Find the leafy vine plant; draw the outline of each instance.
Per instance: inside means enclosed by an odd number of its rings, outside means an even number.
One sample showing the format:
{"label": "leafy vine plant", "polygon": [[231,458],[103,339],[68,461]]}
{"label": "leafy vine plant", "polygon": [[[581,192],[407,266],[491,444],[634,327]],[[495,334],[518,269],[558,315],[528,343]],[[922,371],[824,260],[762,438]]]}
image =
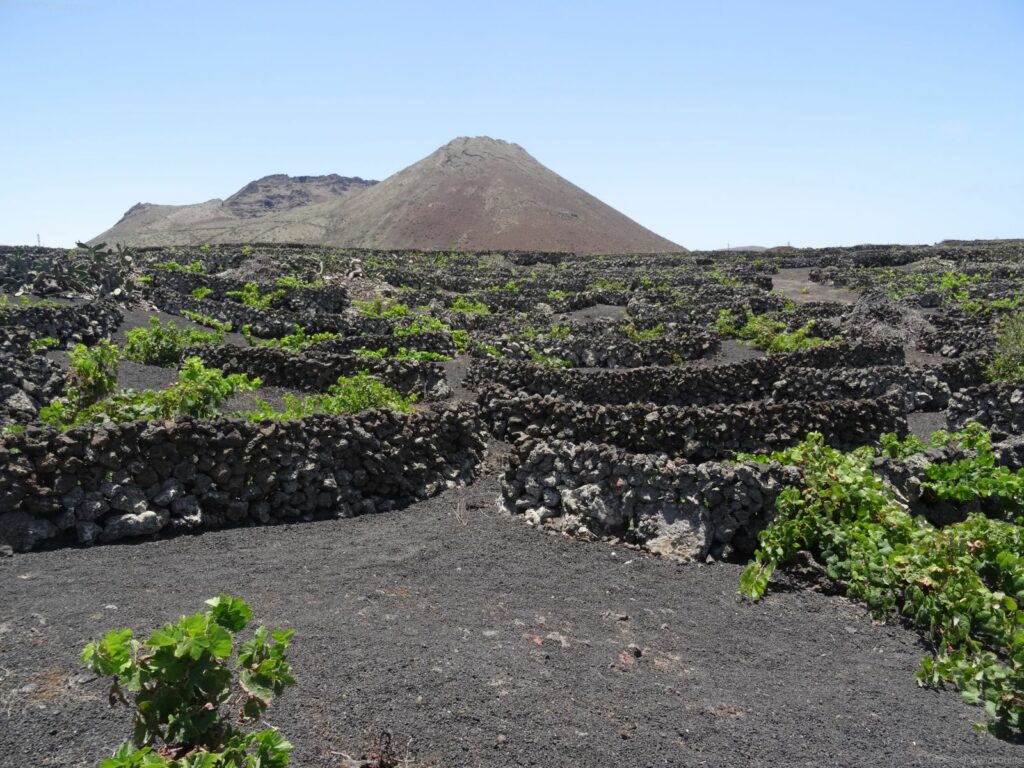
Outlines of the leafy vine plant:
{"label": "leafy vine plant", "polygon": [[236,635],[244,630],[253,616],[250,606],[238,598],[223,595],[206,601],[208,609],[164,625],[143,641],[136,640],[131,629],[114,630],[98,641],[87,645],[82,655],[85,666],[98,675],[113,677],[110,702],[134,707],[132,737],[109,758],[99,763],[99,768],[283,768],[289,764],[292,745],[274,728],[250,731],[240,727],[259,722],[276,696],[295,683],[286,654],[294,632],[260,627],[240,647],[232,665]]}
{"label": "leafy vine plant", "polygon": [[[931,445],[957,443],[971,454],[969,458],[929,464],[923,486],[941,500],[962,503],[984,498],[1006,518],[994,519],[978,513],[967,514],[965,521],[938,528],[911,514],[900,503],[892,487],[873,471],[878,452],[867,446],[846,453],[826,445],[821,435],[813,432],[801,444],[769,456],[745,457],[797,466],[803,473],[803,485],[785,488],[776,499],[776,518],[759,536],[759,549],[741,577],[740,592],[753,600],[763,598],[773,571],[805,549],[824,563],[828,577],[844,585],[850,597],[861,600],[881,619],[895,610],[919,628],[933,652],[923,660],[917,675],[920,685],[955,687],[967,703],[984,706],[991,731],[1020,735],[1024,721],[1024,553],[1021,511],[1024,507],[1024,469],[1014,472],[994,464],[990,435],[976,424],[961,433],[936,433]],[[891,457],[905,457],[927,446],[912,438],[904,442],[886,435],[882,449]]]}

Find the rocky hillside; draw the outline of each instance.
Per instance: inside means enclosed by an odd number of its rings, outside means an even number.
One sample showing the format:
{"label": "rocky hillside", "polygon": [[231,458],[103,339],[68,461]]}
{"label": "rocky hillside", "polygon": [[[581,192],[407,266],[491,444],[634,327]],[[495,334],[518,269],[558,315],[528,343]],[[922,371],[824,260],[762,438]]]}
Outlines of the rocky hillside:
{"label": "rocky hillside", "polygon": [[337,177],[300,177],[272,176],[252,183],[226,201],[216,200],[192,206],[136,206],[116,225],[95,240],[147,245],[247,242],[286,242],[369,248],[491,250],[556,250],[586,253],[632,253],[686,250],[647,229],[545,167],[516,144],[484,137],[459,138],[380,183]]}
{"label": "rocky hillside", "polygon": [[344,177],[337,175],[291,177],[284,174],[274,174],[251,182],[225,200],[215,199],[201,203],[185,205],[161,205],[140,202],[128,210],[117,224],[94,239],[95,242],[122,243],[141,246],[238,242],[250,241],[250,230],[256,220],[333,201],[377,183],[357,177]]}
{"label": "rocky hillside", "polygon": [[339,199],[347,194],[373,185],[378,182],[364,180],[358,177],[343,177],[336,174],[321,176],[303,176],[291,177],[284,174],[275,174],[252,182],[224,201],[224,208],[240,218],[253,218],[305,206]]}

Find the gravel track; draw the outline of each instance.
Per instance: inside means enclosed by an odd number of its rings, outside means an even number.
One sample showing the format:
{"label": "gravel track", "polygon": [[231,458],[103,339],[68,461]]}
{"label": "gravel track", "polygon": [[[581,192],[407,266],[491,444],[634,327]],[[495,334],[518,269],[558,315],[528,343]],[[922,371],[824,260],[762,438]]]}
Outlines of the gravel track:
{"label": "gravel track", "polygon": [[565,319],[569,321],[584,322],[609,319],[615,321],[622,321],[626,319],[626,306],[617,305],[599,304],[570,312],[564,314]]}
{"label": "gravel track", "polygon": [[[857,301],[859,293],[843,288],[830,286],[811,282],[809,278],[811,268],[787,268],[780,270],[772,276],[773,290],[777,291],[798,304],[812,302],[824,301],[851,304]],[[806,293],[802,291],[809,289]]]}
{"label": "gravel track", "polygon": [[908,429],[910,433],[927,442],[935,432],[941,430],[947,430],[947,425],[945,411],[941,412],[919,412],[908,414],[907,419]]}

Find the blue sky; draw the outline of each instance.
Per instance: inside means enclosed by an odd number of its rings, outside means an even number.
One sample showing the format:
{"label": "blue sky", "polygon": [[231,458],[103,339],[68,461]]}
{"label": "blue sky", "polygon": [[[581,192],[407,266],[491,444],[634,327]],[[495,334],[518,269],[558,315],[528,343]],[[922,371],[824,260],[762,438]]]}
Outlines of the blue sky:
{"label": "blue sky", "polygon": [[137,201],[180,204],[227,196],[253,178],[272,173],[357,175],[381,180],[459,135],[487,135],[519,143],[544,164],[662,235],[692,248],[793,243],[800,246],[1024,236],[1024,1],[960,2],[514,2],[185,2],[78,0],[0,0],[0,243],[63,245],[101,233]]}

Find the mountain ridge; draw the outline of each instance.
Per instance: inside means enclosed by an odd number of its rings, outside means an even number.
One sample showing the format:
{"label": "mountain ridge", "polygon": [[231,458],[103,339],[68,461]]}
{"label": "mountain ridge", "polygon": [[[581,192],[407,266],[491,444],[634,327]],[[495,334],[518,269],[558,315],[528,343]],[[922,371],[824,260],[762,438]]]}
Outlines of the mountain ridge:
{"label": "mountain ridge", "polygon": [[568,251],[588,253],[629,253],[681,251],[685,249],[647,229],[543,165],[518,144],[487,137],[459,137],[379,183],[341,176],[293,177],[277,174],[253,181],[225,200],[216,199],[188,206],[134,205],[116,225],[94,239],[133,245],[197,244],[204,242],[293,242],[363,248]]}

